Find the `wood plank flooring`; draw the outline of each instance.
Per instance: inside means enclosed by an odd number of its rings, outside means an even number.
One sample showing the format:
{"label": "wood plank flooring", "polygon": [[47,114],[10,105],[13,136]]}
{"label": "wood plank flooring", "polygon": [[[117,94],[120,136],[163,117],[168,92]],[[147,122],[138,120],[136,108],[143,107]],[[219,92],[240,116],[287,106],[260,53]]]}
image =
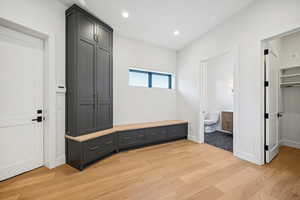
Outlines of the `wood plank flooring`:
{"label": "wood plank flooring", "polygon": [[56,200],[156,200],[217,200],[295,200],[300,199],[300,150],[286,147],[282,147],[279,154],[271,164],[264,166],[257,166],[234,157],[231,153],[206,144],[198,144],[185,140],[143,148],[117,154],[95,164],[80,172],[66,165],[50,170],[43,167],[21,175],[0,183],[0,199],[13,200],[47,200],[51,199]]}

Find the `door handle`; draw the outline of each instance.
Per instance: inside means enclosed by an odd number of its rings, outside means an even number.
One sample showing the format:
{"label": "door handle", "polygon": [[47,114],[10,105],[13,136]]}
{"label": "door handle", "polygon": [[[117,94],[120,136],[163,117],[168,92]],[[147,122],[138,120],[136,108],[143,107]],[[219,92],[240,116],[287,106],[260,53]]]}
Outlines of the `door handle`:
{"label": "door handle", "polygon": [[43,121],[43,117],[42,116],[38,116],[37,118],[31,120],[33,121],[42,122]]}
{"label": "door handle", "polygon": [[111,141],[109,141],[104,144],[108,145],[114,143]]}
{"label": "door handle", "polygon": [[99,149],[99,146],[95,146],[88,149],[92,150],[90,151],[95,151],[95,150]]}

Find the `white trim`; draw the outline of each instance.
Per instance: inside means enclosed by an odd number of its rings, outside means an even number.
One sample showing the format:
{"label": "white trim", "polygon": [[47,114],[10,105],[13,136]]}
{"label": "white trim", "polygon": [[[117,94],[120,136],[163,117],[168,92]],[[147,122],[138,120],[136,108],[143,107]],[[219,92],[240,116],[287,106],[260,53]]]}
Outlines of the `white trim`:
{"label": "white trim", "polygon": [[[264,49],[268,48],[267,44],[267,40],[268,41],[295,33],[300,31],[300,30],[299,26],[293,26],[291,27],[286,29],[278,33],[269,34],[262,37],[260,41],[261,43],[261,85],[260,83],[261,91],[261,115],[259,116],[261,123],[261,132],[260,141],[258,141],[259,144],[260,160],[261,163],[265,163],[265,133],[264,126],[265,128],[264,119],[264,106],[265,108],[264,95]],[[292,143],[287,143],[283,142],[286,144],[290,144]],[[281,140],[280,143],[281,145]]]}
{"label": "white trim", "polygon": [[200,123],[202,112],[202,106],[206,107],[206,102],[205,98],[206,94],[206,77],[204,77],[206,73],[207,61],[214,58],[224,55],[228,53],[232,53],[234,57],[234,106],[233,110],[234,114],[233,125],[233,130],[234,134],[233,141],[233,151],[234,155],[243,159],[253,162],[253,160],[257,161],[251,157],[253,156],[245,156],[244,157],[245,153],[238,153],[240,148],[239,147],[240,142],[239,135],[240,131],[239,122],[240,124],[239,115],[240,110],[239,105],[240,105],[239,98],[239,48],[236,44],[234,47],[214,56],[204,59],[200,62],[200,66],[197,71],[198,78],[197,79],[197,89],[199,92],[199,107],[197,123],[198,125],[196,133],[200,137],[196,137],[199,143],[204,143],[204,125]]}
{"label": "white trim", "polygon": [[239,73],[240,69],[239,64],[239,50],[238,46],[235,46],[232,50],[234,54],[234,82],[233,86],[234,90],[234,96],[233,121],[233,136],[234,134],[233,141],[233,153],[240,151],[240,147],[239,144],[241,144],[240,136],[240,105],[239,94],[240,90]]}
{"label": "white trim", "polygon": [[56,71],[55,60],[55,38],[54,34],[48,33],[38,30],[33,29],[27,26],[22,25],[5,19],[0,17],[0,24],[5,27],[24,33],[43,40],[45,44],[45,50],[44,48],[45,55],[44,64],[45,62],[44,69],[44,91],[43,89],[44,95],[44,116],[46,119],[44,122],[44,166],[49,167],[47,168],[52,168],[57,166],[55,155],[56,149],[56,88],[56,76],[55,69]]}
{"label": "white trim", "polygon": [[260,158],[260,162],[264,164],[265,164],[265,129],[264,131],[265,125],[265,120],[264,116],[265,112],[265,104],[264,100],[265,98],[264,83],[265,79],[264,74],[265,73],[264,66],[264,49],[268,48],[266,43],[262,41],[261,46],[261,69],[260,67],[261,79],[260,84],[261,94],[260,113],[261,113],[259,117],[261,122],[261,134],[258,142],[259,146],[257,147],[259,151]]}
{"label": "white trim", "polygon": [[254,154],[244,153],[246,152],[235,151],[234,153],[234,157],[235,156],[243,160],[259,165],[263,165],[265,163],[261,162],[261,160],[258,160]]}
{"label": "white trim", "polygon": [[188,135],[188,140],[190,140],[194,142],[199,143],[199,142],[196,137],[197,136],[192,135]]}
{"label": "white trim", "polygon": [[281,140],[280,142],[280,146],[286,146],[295,148],[300,149],[300,143],[298,142],[293,141],[289,140]]}
{"label": "white trim", "polygon": [[269,163],[279,154],[279,148],[280,144],[279,143],[281,142],[278,142],[278,144],[272,148],[273,149],[267,151],[266,158],[266,162]]}
{"label": "white trim", "polygon": [[54,166],[58,166],[62,165],[66,163],[66,159],[65,155],[60,155],[62,156],[59,156],[56,158]]}

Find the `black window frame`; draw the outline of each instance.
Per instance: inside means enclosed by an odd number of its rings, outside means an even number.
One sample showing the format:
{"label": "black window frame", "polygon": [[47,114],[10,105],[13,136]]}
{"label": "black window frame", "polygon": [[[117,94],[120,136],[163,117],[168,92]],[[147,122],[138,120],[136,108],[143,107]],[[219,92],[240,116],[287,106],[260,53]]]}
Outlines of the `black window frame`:
{"label": "black window frame", "polygon": [[172,89],[172,74],[164,73],[154,72],[143,70],[133,69],[129,69],[129,73],[132,72],[139,73],[148,74],[148,83],[147,88],[153,88],[152,85],[152,77],[153,73],[154,75],[158,75],[168,77],[168,88],[160,88],[163,89]]}

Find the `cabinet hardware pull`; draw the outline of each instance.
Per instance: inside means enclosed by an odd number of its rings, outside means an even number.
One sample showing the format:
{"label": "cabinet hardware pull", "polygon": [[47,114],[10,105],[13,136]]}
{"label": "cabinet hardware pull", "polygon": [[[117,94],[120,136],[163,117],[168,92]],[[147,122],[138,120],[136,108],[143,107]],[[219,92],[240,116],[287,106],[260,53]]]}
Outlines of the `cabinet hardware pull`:
{"label": "cabinet hardware pull", "polygon": [[93,151],[99,149],[99,146],[93,146],[95,147],[91,147],[90,150]]}
{"label": "cabinet hardware pull", "polygon": [[106,144],[112,144],[112,141],[108,141],[110,142],[106,142]]}

